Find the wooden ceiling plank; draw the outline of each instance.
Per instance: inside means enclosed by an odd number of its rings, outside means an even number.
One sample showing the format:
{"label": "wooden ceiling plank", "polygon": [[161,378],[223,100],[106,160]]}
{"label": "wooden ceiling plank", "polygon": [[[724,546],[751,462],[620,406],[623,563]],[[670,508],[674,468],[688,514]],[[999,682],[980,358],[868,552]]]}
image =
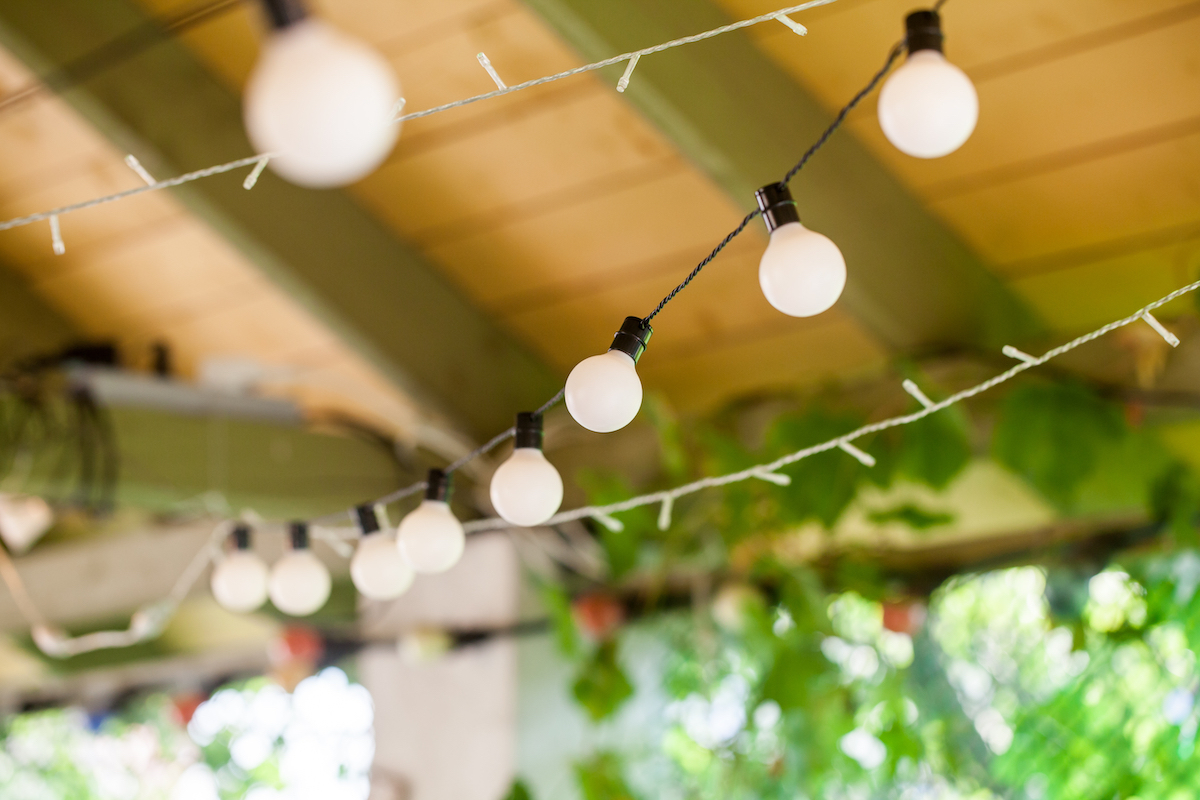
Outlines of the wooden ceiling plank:
{"label": "wooden ceiling plank", "polygon": [[[554,392],[557,382],[547,369],[462,299],[418,254],[406,247],[341,193],[305,191],[267,174],[252,193],[242,190],[240,176],[209,179],[173,191],[251,258],[270,277],[405,390],[482,436],[510,423],[513,410],[535,405]],[[67,93],[68,100],[106,134],[131,146],[151,171],[170,175],[252,153],[241,127],[240,102],[205,71],[182,45],[165,37],[162,42]],[[0,2],[3,39],[22,59],[40,69],[65,62],[146,21],[146,15],[127,0],[101,0],[83,5],[66,0],[47,0],[34,7],[16,0]]]}
{"label": "wooden ceiling plank", "polygon": [[[938,222],[849,136],[835,136],[793,185],[804,220],[839,243],[850,269],[845,302],[859,320],[893,348],[906,349],[933,342],[970,340],[990,344],[1022,340],[1042,329],[1030,310],[998,281],[965,245]],[[744,34],[732,34],[641,59],[626,96],[745,208],[751,207],[753,190],[782,174],[831,119],[819,103],[757,50]],[[526,0],[588,59],[600,58],[724,24],[730,18],[715,6],[694,0],[667,0],[649,5],[631,0],[612,0],[601,5],[581,0]],[[883,60],[884,46],[871,63]],[[808,44],[795,36],[797,49]]]}

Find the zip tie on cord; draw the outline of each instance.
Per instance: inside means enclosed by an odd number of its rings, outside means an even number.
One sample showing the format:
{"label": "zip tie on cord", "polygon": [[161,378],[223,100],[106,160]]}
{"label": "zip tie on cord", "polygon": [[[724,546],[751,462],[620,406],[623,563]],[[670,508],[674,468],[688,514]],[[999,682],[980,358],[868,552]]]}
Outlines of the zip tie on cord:
{"label": "zip tie on cord", "polygon": [[65,252],[65,245],[62,239],[58,215],[52,213],[49,217],[49,221],[52,243],[52,249],[55,255],[63,255]]}
{"label": "zip tie on cord", "polygon": [[785,14],[780,14],[774,18],[782,23],[790,29],[796,34],[800,36],[805,36],[808,32],[806,27],[796,22]]}
{"label": "zip tie on cord", "polygon": [[588,515],[590,516],[610,531],[616,533],[622,532],[625,528],[624,523],[607,514],[598,511]]}
{"label": "zip tie on cord", "polygon": [[1002,353],[1006,356],[1029,364],[1033,364],[1037,362],[1037,358],[1022,351],[1010,345],[1005,345],[1002,349]]}
{"label": "zip tie on cord", "polygon": [[127,166],[132,170],[143,180],[146,185],[152,185],[157,182],[153,177],[133,154],[127,154],[124,160]]}
{"label": "zip tie on cord", "polygon": [[488,58],[484,52],[478,52],[477,57],[478,61],[495,83],[499,90],[505,90],[509,88],[500,77]]}
{"label": "zip tie on cord", "polygon": [[933,408],[936,404],[927,397],[919,387],[910,379],[905,379],[902,383],[903,389],[922,404],[927,409]]}
{"label": "zip tie on cord", "polygon": [[1180,341],[1177,336],[1167,329],[1148,311],[1142,314],[1142,318],[1147,323],[1172,347],[1179,347]]}
{"label": "zip tie on cord", "polygon": [[657,523],[658,530],[665,531],[671,526],[673,505],[674,499],[672,495],[668,494],[663,497]]}
{"label": "zip tie on cord", "polygon": [[873,468],[876,464],[876,459],[868,453],[858,448],[849,442],[844,441],[839,443],[839,448],[856,459],[865,466]]}
{"label": "zip tie on cord", "polygon": [[751,476],[759,479],[782,487],[791,485],[792,481],[791,477],[787,475],[763,468],[754,470]]}
{"label": "zip tie on cord", "polygon": [[340,536],[335,533],[325,530],[319,527],[314,527],[309,529],[311,536],[315,539],[321,541],[329,547],[340,557],[346,559],[352,558],[354,554],[354,548],[349,544]]}
{"label": "zip tie on cord", "polygon": [[616,91],[620,93],[624,93],[628,87],[633,72],[641,56],[636,54],[631,57],[625,70],[622,76],[619,80],[616,86]]}
{"label": "zip tie on cord", "polygon": [[256,184],[258,180],[267,166],[271,156],[265,155],[260,158],[252,170],[247,176],[243,182],[243,188],[250,191]]}
{"label": "zip tie on cord", "polygon": [[397,123],[401,121],[402,113],[406,105],[407,101],[405,97],[400,97],[396,102],[393,107],[390,121],[393,123]]}

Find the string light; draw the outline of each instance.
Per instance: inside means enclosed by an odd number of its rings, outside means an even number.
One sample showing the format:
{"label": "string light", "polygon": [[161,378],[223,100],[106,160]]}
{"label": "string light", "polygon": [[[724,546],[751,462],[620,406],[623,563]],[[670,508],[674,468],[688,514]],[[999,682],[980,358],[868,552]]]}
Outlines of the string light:
{"label": "string light", "polygon": [[268,590],[271,601],[280,611],[292,616],[308,616],[320,609],[328,599],[331,589],[331,577],[326,567],[313,554],[309,547],[309,531],[307,522],[296,521],[289,525],[290,550],[275,564],[270,573]]}
{"label": "string light", "polygon": [[768,184],[755,193],[770,239],[760,263],[759,278],[762,291],[772,306],[789,316],[806,317],[822,313],[833,305],[842,293],[846,280],[846,264],[840,251],[830,238],[802,226],[791,192],[783,184]]}
{"label": "string light", "polygon": [[607,353],[590,357],[577,364],[568,377],[565,388],[566,405],[573,418],[582,426],[594,432],[607,433],[623,428],[636,417],[641,405],[643,390],[636,366],[653,332],[648,322],[632,315],[624,320]]}
{"label": "string light", "polygon": [[444,572],[454,566],[460,559],[465,547],[465,533],[462,525],[454,516],[448,504],[451,491],[451,477],[441,470],[432,468],[427,477],[425,497],[418,507],[403,518],[398,528],[397,538],[399,549],[416,572],[431,574]]}
{"label": "string light", "polygon": [[298,0],[263,0],[273,29],[244,91],[244,121],[250,141],[260,153],[278,153],[269,166],[287,180],[305,187],[325,188],[347,185],[374,171],[390,152],[400,131],[392,113],[400,92],[393,71],[385,58],[364,43],[307,14]]}
{"label": "string light", "polygon": [[945,156],[962,146],[974,130],[978,116],[978,98],[973,84],[961,69],[947,61],[943,53],[943,37],[939,14],[933,10],[911,12],[906,19],[906,48],[909,54],[907,61],[890,77],[881,90],[878,106],[878,118],[884,134],[893,145],[908,155],[927,159]]}
{"label": "string light", "polygon": [[523,412],[517,415],[513,453],[494,473],[490,486],[490,499],[500,517],[515,525],[528,527],[541,524],[559,510],[563,497],[563,481],[558,471],[546,458],[543,452],[543,423],[540,415]]}
{"label": "string light", "polygon": [[350,564],[350,573],[354,585],[363,596],[377,600],[391,600],[403,594],[412,586],[415,571],[400,551],[394,538],[382,529],[376,508],[371,504],[356,508],[354,514],[358,523],[361,537]]}
{"label": "string light", "polygon": [[229,536],[234,549],[218,560],[211,577],[210,585],[213,596],[221,606],[231,611],[245,613],[257,610],[266,602],[268,594],[267,588],[269,576],[267,566],[251,549],[251,531],[248,525],[238,524]]}

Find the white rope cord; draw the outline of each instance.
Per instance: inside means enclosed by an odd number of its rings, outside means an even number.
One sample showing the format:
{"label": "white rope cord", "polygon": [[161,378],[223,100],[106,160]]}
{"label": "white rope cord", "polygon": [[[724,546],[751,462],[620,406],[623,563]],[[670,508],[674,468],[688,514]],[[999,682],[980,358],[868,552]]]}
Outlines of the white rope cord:
{"label": "white rope cord", "polygon": [[[557,514],[542,524],[550,526],[587,517],[618,530],[624,525],[611,515],[660,503],[659,527],[668,526],[675,499],[705,490],[753,479],[767,480],[782,486],[790,482],[788,476],[777,474],[776,470],[822,452],[840,448],[856,459],[853,441],[871,433],[906,425],[980,394],[1006,382],[1025,371],[1049,361],[1124,326],[1153,318],[1150,312],[1183,295],[1200,289],[1200,280],[1176,290],[1129,315],[1050,350],[1039,357],[1032,357],[985,381],[912,413],[868,424],[842,436],[798,450],[777,459],[728,474],[705,478],[667,490],[645,494],[607,505],[586,506]],[[0,547],[0,577],[8,586],[24,619],[33,627],[35,644],[49,656],[63,658],[99,649],[127,646],[151,638],[159,634],[219,552],[219,543],[228,535],[230,520],[218,524],[211,535],[189,563],[165,600],[139,609],[126,630],[93,632],[79,637],[68,637],[47,626],[6,553]],[[463,528],[469,533],[514,528],[510,523],[496,517],[466,522]],[[318,537],[333,545],[335,541],[348,542],[359,536],[352,528],[326,530]],[[406,496],[424,487],[420,483],[379,499],[377,503]],[[324,519],[344,519],[342,513]]]}
{"label": "white rope cord", "polygon": [[[752,18],[739,21],[707,31],[620,55],[551,75],[394,118],[395,123],[423,117],[531,88],[626,61],[635,62],[643,56],[704,40],[811,8],[831,4],[837,0],[812,0],[808,2],[791,6]],[[63,215],[150,192],[177,186],[251,165],[256,167],[246,179],[245,188],[251,189],[269,159],[279,154],[271,153],[250,156],[182,175],[168,180],[152,182],[136,188],[62,207],[0,222],[0,232],[49,219],[54,220]],[[623,77],[624,85],[628,85],[628,74]]]}

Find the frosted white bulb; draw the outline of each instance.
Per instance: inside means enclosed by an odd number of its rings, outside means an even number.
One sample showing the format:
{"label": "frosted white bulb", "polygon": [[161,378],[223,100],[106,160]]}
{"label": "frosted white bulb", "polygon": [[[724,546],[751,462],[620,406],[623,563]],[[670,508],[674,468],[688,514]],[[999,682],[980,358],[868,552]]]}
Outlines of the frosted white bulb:
{"label": "frosted white bulb", "polygon": [[806,228],[800,222],[786,222],[771,232],[770,241],[761,259],[759,272],[760,286],[769,303],[778,310],[791,316],[804,317],[816,315],[830,308],[842,294],[846,280],[846,266],[841,252],[828,237]]}
{"label": "frosted white bulb", "polygon": [[563,482],[558,471],[546,458],[541,450],[535,447],[517,447],[512,454],[494,473],[490,486],[490,495],[493,506],[501,517],[514,525],[533,526],[543,523],[557,512],[563,499]]}
{"label": "frosted white bulb", "polygon": [[242,613],[256,610],[267,601],[268,570],[266,564],[253,552],[245,550],[235,550],[228,554],[215,566],[211,578],[211,589],[214,597],[221,606],[229,610]]}
{"label": "frosted white bulb", "polygon": [[402,520],[398,529],[397,543],[401,552],[415,571],[421,573],[441,573],[453,567],[461,558],[465,545],[465,535],[461,524],[454,516],[448,504],[439,500],[426,499]]}
{"label": "frosted white bulb", "polygon": [[566,382],[565,401],[570,414],[582,426],[595,432],[606,433],[623,428],[635,418],[640,408],[643,391],[634,360],[627,353],[617,350],[610,350],[603,354],[584,359],[572,370]]}
{"label": "frosted white bulb", "polygon": [[912,53],[904,64],[885,83],[879,96],[878,113],[881,128],[891,143],[904,153],[918,158],[937,158],[955,151],[969,138],[975,127],[978,115],[978,98],[973,84],[963,71],[946,60],[943,54],[933,49],[923,49]]}
{"label": "frosted white bulb", "polygon": [[268,39],[244,92],[244,121],[249,138],[258,152],[279,154],[268,163],[272,169],[291,182],[313,188],[337,187],[357,180],[372,172],[388,156],[399,132],[399,124],[392,122],[393,109],[399,97],[399,88],[389,63],[369,46],[316,19],[306,18],[274,32]]}
{"label": "frosted white bulb", "polygon": [[414,580],[414,570],[400,552],[393,538],[383,533],[373,533],[362,537],[350,565],[350,571],[353,582],[360,593],[368,598],[382,600],[394,599],[408,590]]}
{"label": "frosted white bulb", "polygon": [[324,605],[330,595],[331,579],[327,569],[308,549],[290,551],[275,564],[270,574],[268,588],[271,601],[281,611],[292,616],[306,616],[312,614]]}

